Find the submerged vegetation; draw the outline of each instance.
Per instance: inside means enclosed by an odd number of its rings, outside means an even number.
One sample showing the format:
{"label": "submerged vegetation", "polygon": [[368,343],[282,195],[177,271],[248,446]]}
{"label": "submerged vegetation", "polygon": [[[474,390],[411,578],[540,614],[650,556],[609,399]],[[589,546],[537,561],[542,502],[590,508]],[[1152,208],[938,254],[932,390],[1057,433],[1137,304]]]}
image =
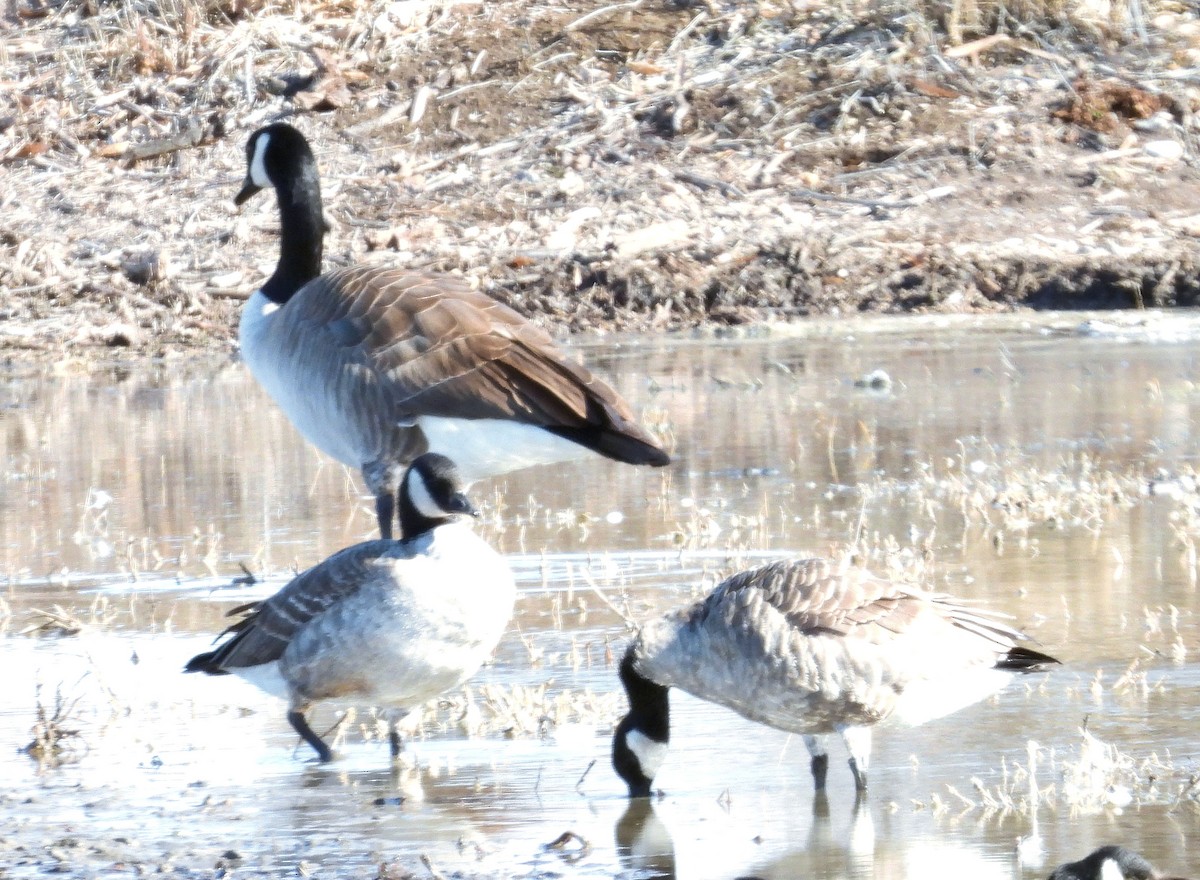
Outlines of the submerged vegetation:
{"label": "submerged vegetation", "polygon": [[76,709],[80,698],[69,699],[64,696],[61,685],[55,689],[52,705],[47,706],[43,698],[43,687],[37,684],[35,695],[36,719],[31,731],[33,739],[20,750],[36,761],[40,770],[54,769],[79,760],[85,745]]}

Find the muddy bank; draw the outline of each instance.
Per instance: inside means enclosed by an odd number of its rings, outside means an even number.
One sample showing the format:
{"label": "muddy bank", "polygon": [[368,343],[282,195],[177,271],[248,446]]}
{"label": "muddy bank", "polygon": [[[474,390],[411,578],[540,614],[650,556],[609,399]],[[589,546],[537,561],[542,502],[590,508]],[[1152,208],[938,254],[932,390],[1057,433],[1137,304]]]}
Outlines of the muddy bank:
{"label": "muddy bank", "polygon": [[329,265],[366,259],[459,273],[558,331],[675,330],[856,312],[991,311],[1030,308],[1131,308],[1195,304],[1198,175],[1192,165],[1200,26],[1192,9],[1151,3],[1144,17],[1087,18],[1087,7],[1001,27],[980,3],[970,21],[947,21],[919,3],[803,5],[554,4],[414,2],[373,9],[300,2],[297,17],[255,3],[158,4],[20,1],[5,22],[8,78],[0,87],[17,111],[0,119],[0,346],[9,358],[93,356],[109,348],[140,355],[233,348],[239,302],[273,266],[275,209],[265,195],[238,212],[230,201],[244,172],[243,143],[257,125],[288,117],[313,139],[326,184]]}

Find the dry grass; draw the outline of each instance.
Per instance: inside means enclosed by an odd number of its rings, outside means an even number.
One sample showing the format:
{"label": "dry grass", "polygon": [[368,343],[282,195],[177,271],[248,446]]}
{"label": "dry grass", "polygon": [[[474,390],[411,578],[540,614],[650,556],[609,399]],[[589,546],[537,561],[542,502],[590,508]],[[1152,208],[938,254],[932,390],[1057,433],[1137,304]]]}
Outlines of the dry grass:
{"label": "dry grass", "polygon": [[[1064,198],[1088,218],[1092,194],[1075,192],[1068,173],[1080,150],[1122,146],[1134,121],[1117,114],[1115,130],[1100,137],[1050,115],[1074,86],[1063,78],[1128,81],[1163,103],[1171,119],[1154,139],[1187,138],[1197,99],[1184,73],[1200,61],[1189,41],[1197,24],[1192,9],[1174,4],[923,2],[674,6],[501,2],[483,5],[437,0],[372,7],[342,2],[18,0],[3,49],[7,77],[0,92],[14,109],[0,119],[0,159],[8,178],[0,203],[0,311],[10,320],[0,344],[34,350],[64,342],[143,348],[227,344],[236,303],[271,260],[270,208],[234,215],[228,201],[242,172],[241,148],[248,131],[270,118],[295,115],[317,143],[334,220],[330,260],[382,259],[463,272],[520,308],[574,329],[619,326],[671,328],[862,308],[983,308],[1036,296],[1051,277],[1060,295],[1127,296],[1130,283],[1151,303],[1196,295],[1187,266],[1168,271],[1176,252],[1160,218],[1123,228],[1141,262],[1113,259],[1113,229],[1072,230],[1073,259],[1045,243],[997,252],[994,243],[1061,223]],[[1190,218],[1153,156],[1135,150],[1098,166],[1125,186],[1162,187],[1152,195],[1170,220]],[[978,221],[982,198],[1004,203],[1013,188],[1007,176],[1049,166],[1063,169],[1044,196],[1026,200],[1021,225]]]}
{"label": "dry grass", "polygon": [[[419,738],[440,735],[453,731],[470,736],[503,736],[509,738],[540,738],[550,735],[556,728],[569,724],[584,724],[605,730],[619,713],[624,698],[616,693],[596,694],[547,682],[536,686],[467,684],[460,692],[445,695],[429,703],[406,718],[402,725],[408,734]],[[386,738],[386,722],[373,718],[360,726],[366,739]]]}
{"label": "dry grass", "polygon": [[1131,26],[1144,25],[1135,18],[1140,7],[1139,3],[1122,0],[1115,2],[1091,0],[978,0],[934,1],[918,3],[921,14],[929,21],[936,22],[955,44],[961,44],[965,39],[997,33],[1044,34],[1065,28],[1082,30],[1096,37],[1118,38],[1131,36]]}
{"label": "dry grass", "polygon": [[1036,813],[1041,809],[1061,810],[1072,816],[1109,810],[1117,814],[1126,807],[1157,804],[1177,808],[1200,809],[1200,774],[1192,761],[1178,761],[1171,755],[1155,751],[1127,752],[1094,736],[1084,727],[1078,744],[1061,753],[1029,743],[1030,761],[1003,763],[997,774],[999,781],[989,786],[979,777],[972,777],[969,792],[948,784],[945,798],[934,792],[927,800],[913,800],[913,809],[966,814],[978,811],[984,818],[1017,815],[1031,819],[1034,836],[1038,835]]}
{"label": "dry grass", "polygon": [[79,698],[69,699],[63,696],[61,685],[55,690],[53,704],[49,707],[43,702],[42,685],[36,687],[36,719],[31,731],[33,739],[20,750],[38,762],[39,770],[53,769],[79,760],[84,746],[76,715],[76,708]]}

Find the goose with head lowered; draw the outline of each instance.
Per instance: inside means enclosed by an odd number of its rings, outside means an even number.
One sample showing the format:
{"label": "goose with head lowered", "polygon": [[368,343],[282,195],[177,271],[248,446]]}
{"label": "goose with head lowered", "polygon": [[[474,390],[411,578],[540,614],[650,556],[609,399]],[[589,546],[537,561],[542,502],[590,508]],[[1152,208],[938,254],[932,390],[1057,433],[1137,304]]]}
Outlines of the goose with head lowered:
{"label": "goose with head lowered", "polygon": [[277,123],[255,131],[247,144],[248,177],[234,201],[240,205],[261,189],[275,188],[281,220],[280,256],[274,273],[250,298],[242,313],[239,336],[242,356],[254,376],[308,441],[336,460],[361,469],[375,502],[382,537],[391,537],[396,485],[405,464],[426,450],[452,456],[467,482],[529,466],[574,459],[593,453],[622,462],[662,467],[670,458],[615,390],[568,357],[545,333],[516,312],[455,276],[373,266],[346,267],[321,274],[323,238],[326,230],[315,158],[305,137],[289,124]]}
{"label": "goose with head lowered", "polygon": [[232,636],[213,651],[194,656],[184,670],[214,675],[235,674],[288,701],[288,721],[324,762],[333,759],[332,751],[309,726],[305,715],[312,704],[324,701],[375,705],[386,709],[393,758],[401,751],[397,722],[415,707],[467,680],[492,653],[511,617],[516,591],[506,561],[460,520],[475,513],[453,463],[443,456],[426,452],[409,466],[399,486],[400,540],[372,540],[344,549],[297,576],[271,598],[229,612],[246,615],[224,632]]}
{"label": "goose with head lowered", "polygon": [[1061,865],[1051,873],[1048,880],[1186,880],[1178,877],[1168,877],[1161,873],[1139,853],[1118,845],[1107,845],[1098,848],[1083,859]]}
{"label": "goose with head lowered", "polygon": [[851,770],[860,796],[866,791],[872,726],[887,720],[911,726],[952,713],[998,691],[1014,673],[1037,671],[1059,661],[1016,643],[1025,636],[992,615],[968,607],[946,595],[929,593],[875,576],[859,568],[814,558],[776,562],[731,576],[700,602],[667,614],[643,626],[623,657],[618,671],[631,707],[613,735],[612,764],[633,797],[649,796],[653,780],[667,753],[670,729],[668,692],[672,686],[735,711],[748,719],[803,736],[811,756],[811,770],[817,790],[824,790],[828,765],[827,736],[839,733],[849,749]]}

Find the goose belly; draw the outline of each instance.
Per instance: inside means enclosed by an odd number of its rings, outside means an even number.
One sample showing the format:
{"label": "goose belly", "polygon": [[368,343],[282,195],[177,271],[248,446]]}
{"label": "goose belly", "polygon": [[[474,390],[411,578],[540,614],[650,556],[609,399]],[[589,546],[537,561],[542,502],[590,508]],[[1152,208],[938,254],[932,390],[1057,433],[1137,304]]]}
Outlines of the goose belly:
{"label": "goose belly", "polygon": [[284,308],[255,290],[243,310],[239,327],[239,341],[242,358],[254,377],[307,441],[329,456],[347,465],[360,467],[375,458],[377,442],[364,435],[353,413],[346,410],[356,400],[352,389],[344,389],[334,366],[321,362],[321,356],[285,318]]}
{"label": "goose belly", "polygon": [[267,663],[245,667],[236,667],[229,670],[244,680],[271,695],[285,699],[289,698],[289,687],[280,670],[278,660]]}
{"label": "goose belly", "polygon": [[949,715],[991,696],[1007,685],[1013,676],[1013,672],[992,668],[976,666],[961,668],[947,668],[935,679],[928,678],[909,682],[897,697],[892,719],[897,724],[912,726]]}
{"label": "goose belly", "polygon": [[694,676],[686,677],[679,687],[693,695],[733,710],[747,719],[778,729],[801,734],[831,733],[845,725],[859,726],[875,724],[889,713],[894,694],[865,688],[858,681],[847,687],[828,682],[822,687],[798,682],[794,676],[781,670],[760,670],[754,678],[743,677],[736,685],[732,682],[698,681]]}

